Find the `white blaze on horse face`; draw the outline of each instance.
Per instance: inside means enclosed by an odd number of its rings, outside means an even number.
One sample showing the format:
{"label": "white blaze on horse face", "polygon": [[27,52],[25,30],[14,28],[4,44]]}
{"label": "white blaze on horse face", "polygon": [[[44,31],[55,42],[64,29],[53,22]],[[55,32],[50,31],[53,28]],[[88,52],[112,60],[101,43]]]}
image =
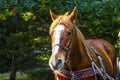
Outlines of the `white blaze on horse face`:
{"label": "white blaze on horse face", "polygon": [[[64,30],[64,26],[62,25],[57,25],[54,30],[55,31],[54,36],[55,38],[54,45],[59,44],[60,44],[60,38],[61,32]],[[54,57],[58,52],[59,50],[59,46],[54,46],[53,49],[53,53]]]}
{"label": "white blaze on horse face", "polygon": [[[62,25],[57,25],[54,30],[54,31],[53,35],[55,39],[53,45],[60,44],[60,40],[61,32],[66,28]],[[56,65],[55,56],[55,54],[56,56],[58,52],[60,47],[58,46],[54,46],[52,50],[52,58],[53,56],[52,64],[55,65]]]}

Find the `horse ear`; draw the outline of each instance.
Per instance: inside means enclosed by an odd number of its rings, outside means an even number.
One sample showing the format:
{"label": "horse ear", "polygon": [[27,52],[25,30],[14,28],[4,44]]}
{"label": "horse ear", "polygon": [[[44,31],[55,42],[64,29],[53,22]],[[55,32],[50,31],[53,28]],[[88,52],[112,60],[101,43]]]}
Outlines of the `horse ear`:
{"label": "horse ear", "polygon": [[51,18],[52,18],[52,22],[53,21],[56,19],[57,19],[58,16],[54,14],[51,10],[49,10]]}
{"label": "horse ear", "polygon": [[73,23],[76,17],[77,8],[75,6],[74,8],[71,14],[70,13],[70,18]]}

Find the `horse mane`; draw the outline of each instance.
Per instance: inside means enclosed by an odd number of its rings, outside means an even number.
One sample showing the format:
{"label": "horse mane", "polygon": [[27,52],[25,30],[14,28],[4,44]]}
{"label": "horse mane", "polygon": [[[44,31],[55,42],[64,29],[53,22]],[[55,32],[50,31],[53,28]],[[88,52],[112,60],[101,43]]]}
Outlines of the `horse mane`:
{"label": "horse mane", "polygon": [[[80,29],[76,26],[75,27],[76,33],[78,40],[78,44],[80,47],[79,48],[80,52],[81,52],[87,53],[84,51],[89,50],[91,52],[92,52],[89,46],[87,45],[89,44],[86,44],[84,35],[82,33]],[[81,48],[82,45],[83,48]],[[82,54],[84,53],[80,53]],[[86,49],[83,49],[84,48]]]}

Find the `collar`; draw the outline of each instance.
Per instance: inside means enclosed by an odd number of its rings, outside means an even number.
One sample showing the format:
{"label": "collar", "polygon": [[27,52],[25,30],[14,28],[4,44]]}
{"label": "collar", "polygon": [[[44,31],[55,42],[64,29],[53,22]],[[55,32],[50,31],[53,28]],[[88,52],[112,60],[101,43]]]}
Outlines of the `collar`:
{"label": "collar", "polygon": [[78,79],[76,80],[88,78],[96,75],[100,74],[96,69],[95,72],[93,70],[91,66],[90,68],[88,68],[81,70],[77,71],[73,71],[74,76],[72,76],[71,72],[67,70],[64,70],[64,68],[61,72],[59,71],[54,71],[54,74],[61,80],[65,79],[63,78],[68,79],[72,79],[70,78],[75,77],[75,80]]}

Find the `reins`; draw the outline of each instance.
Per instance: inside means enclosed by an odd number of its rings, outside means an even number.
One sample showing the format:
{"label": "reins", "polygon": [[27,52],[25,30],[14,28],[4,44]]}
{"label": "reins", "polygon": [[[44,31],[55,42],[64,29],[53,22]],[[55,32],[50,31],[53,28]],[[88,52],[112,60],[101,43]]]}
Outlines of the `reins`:
{"label": "reins", "polygon": [[[91,48],[94,53],[95,51],[95,53],[98,58],[100,64],[100,68],[98,68],[98,67],[93,60],[92,62],[91,60],[91,64],[94,71],[96,70],[94,69],[97,69],[101,76],[104,80],[106,79],[110,80],[114,80],[106,71],[103,61],[98,51],[92,46],[89,47]],[[95,76],[95,80],[97,80],[96,74]],[[89,55],[89,52],[88,53]]]}

